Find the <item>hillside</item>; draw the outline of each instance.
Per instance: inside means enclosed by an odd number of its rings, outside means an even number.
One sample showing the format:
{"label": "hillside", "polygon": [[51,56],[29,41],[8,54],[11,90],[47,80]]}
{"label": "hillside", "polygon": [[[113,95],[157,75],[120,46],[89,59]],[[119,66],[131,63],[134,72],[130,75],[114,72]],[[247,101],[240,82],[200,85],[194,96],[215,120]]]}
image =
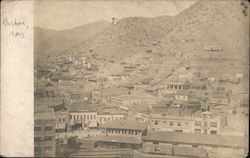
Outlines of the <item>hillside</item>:
{"label": "hillside", "polygon": [[[248,18],[243,13],[245,6],[239,1],[225,1],[217,0],[205,1],[201,0],[182,12],[175,16],[164,16],[152,18],[134,17],[123,18],[115,24],[111,24],[104,22],[86,25],[78,28],[58,32],[47,40],[45,50],[43,54],[52,54],[61,53],[66,55],[71,54],[83,53],[88,54],[98,54],[104,59],[101,64],[110,66],[102,67],[104,69],[110,70],[119,65],[110,64],[104,61],[114,60],[117,64],[123,61],[131,61],[136,62],[136,60],[148,54],[145,52],[148,50],[152,51],[151,56],[157,64],[148,66],[153,71],[157,70],[156,74],[150,74],[153,76],[163,76],[165,72],[160,63],[167,61],[175,54],[191,55],[196,57],[188,60],[185,64],[189,64],[195,69],[192,71],[201,71],[215,74],[226,73],[226,71],[238,72],[242,71],[242,61],[247,62],[248,49],[249,41],[248,36],[249,32],[248,28]],[[203,59],[204,54],[210,54],[203,48],[213,45],[221,47],[222,51],[215,51],[215,57]]]}
{"label": "hillside", "polygon": [[[223,46],[225,55],[224,58],[230,58],[241,57],[243,56],[238,54],[247,46],[246,25],[247,20],[242,13],[242,7],[240,1],[199,1],[186,10],[176,16],[172,17],[165,16],[153,18],[146,18],[136,17],[124,18],[115,25],[112,25],[102,33],[90,39],[83,44],[68,52],[71,53],[77,51],[84,51],[88,52],[90,48],[94,53],[117,57],[126,56],[145,50],[145,49],[154,47],[158,51],[167,54],[171,48],[171,50],[177,52],[190,53],[188,52],[202,53],[204,45],[218,44]],[[151,42],[160,41],[162,45],[154,46]],[[239,39],[236,44],[235,39]]]}
{"label": "hillside", "polygon": [[98,22],[92,23],[82,26],[71,29],[59,31],[52,30],[48,30],[37,28],[35,28],[34,36],[35,40],[35,55],[36,57],[40,57],[48,55],[54,55],[58,53],[64,52],[64,51],[72,48],[72,47],[82,43],[85,40],[101,32],[107,28],[110,24],[109,22],[105,21],[100,21],[102,22]]}

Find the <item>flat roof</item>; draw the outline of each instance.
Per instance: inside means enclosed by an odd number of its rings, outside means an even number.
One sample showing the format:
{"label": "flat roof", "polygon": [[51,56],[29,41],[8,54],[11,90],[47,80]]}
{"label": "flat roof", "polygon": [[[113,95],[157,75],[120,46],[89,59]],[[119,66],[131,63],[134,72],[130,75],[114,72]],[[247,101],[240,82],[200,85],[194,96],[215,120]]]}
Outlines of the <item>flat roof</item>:
{"label": "flat roof", "polygon": [[105,124],[102,125],[102,128],[115,129],[121,129],[136,130],[141,130],[141,131],[146,129],[147,127],[148,126],[144,123],[138,122],[140,121],[132,120],[120,120],[122,121],[117,121],[109,122]]}
{"label": "flat roof", "polygon": [[237,147],[246,148],[247,146],[247,138],[243,136],[224,136],[220,135],[202,134],[185,133],[173,132],[159,132],[149,131],[147,135],[142,138],[145,141],[156,141],[170,143],[192,144],[199,145],[215,146],[232,147]]}
{"label": "flat roof", "polygon": [[48,120],[55,119],[55,115],[53,110],[54,109],[50,108],[45,109],[47,108],[44,108],[35,110],[34,115],[34,119],[37,120]]}
{"label": "flat roof", "polygon": [[97,136],[89,138],[92,140],[104,142],[113,142],[122,143],[137,144],[141,144],[142,142],[141,140],[135,137],[119,136]]}

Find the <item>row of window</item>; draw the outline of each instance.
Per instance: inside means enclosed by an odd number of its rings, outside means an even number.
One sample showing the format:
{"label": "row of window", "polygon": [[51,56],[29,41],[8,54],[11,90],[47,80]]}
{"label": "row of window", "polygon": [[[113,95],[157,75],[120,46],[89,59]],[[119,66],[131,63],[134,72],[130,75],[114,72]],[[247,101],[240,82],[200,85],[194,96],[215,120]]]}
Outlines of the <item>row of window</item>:
{"label": "row of window", "polygon": [[65,118],[60,118],[58,119],[61,124],[61,122],[64,123],[65,122]]}
{"label": "row of window", "polygon": [[137,131],[125,130],[108,130],[108,133],[116,133],[121,134],[119,133],[124,134],[132,134],[136,135],[139,133]]}
{"label": "row of window", "polygon": [[[44,131],[52,131],[53,127],[51,126],[45,126],[44,129]],[[42,131],[42,127],[40,126],[36,126],[38,127],[34,127],[34,131]]]}
{"label": "row of window", "polygon": [[108,118],[104,117],[100,117],[99,120],[100,122],[113,121],[117,120],[121,120],[124,118],[122,117],[113,117],[115,118],[111,117],[106,117]]}
{"label": "row of window", "polygon": [[73,115],[73,119],[76,120],[80,120],[91,119],[89,120],[93,119],[96,119],[96,115]]}
{"label": "row of window", "polygon": [[[213,127],[217,127],[217,122],[210,122],[210,126]],[[195,121],[195,126],[201,126],[201,121]],[[204,126],[208,126],[208,122],[205,121],[204,124]]]}
{"label": "row of window", "polygon": [[184,89],[188,89],[191,87],[187,85],[168,85],[167,84],[166,89],[174,89],[178,90],[179,88],[179,90]]}
{"label": "row of window", "polygon": [[[155,125],[157,125],[162,122],[163,124],[167,124],[167,121],[153,120],[150,121],[154,122]],[[169,121],[169,126],[174,126],[174,121]],[[177,125],[178,126],[182,126],[183,125],[182,122],[177,122],[176,126]],[[190,122],[185,122],[185,125],[188,125],[189,123]]]}
{"label": "row of window", "polygon": [[[167,124],[167,121],[153,120],[150,121],[155,124],[156,125],[157,125],[162,122],[163,124]],[[210,122],[210,126],[213,127],[217,128],[215,127],[217,127],[217,122]],[[195,121],[195,126],[201,126],[201,121]],[[169,121],[169,126],[174,126],[174,121]],[[182,126],[183,125],[182,122],[177,122],[176,126],[177,125],[178,126]],[[205,121],[204,124],[204,126],[208,126],[208,122]],[[188,125],[189,123],[190,122],[185,122],[185,125]]]}
{"label": "row of window", "polygon": [[[45,136],[43,140],[44,141],[52,141],[53,139],[53,137],[51,136]],[[34,137],[34,142],[41,142],[42,141],[42,137]]]}
{"label": "row of window", "polygon": [[[210,134],[217,134],[217,131],[215,130],[210,130]],[[202,133],[201,130],[202,129],[195,129],[195,133]],[[208,130],[206,129],[204,129],[204,134],[208,134]]]}

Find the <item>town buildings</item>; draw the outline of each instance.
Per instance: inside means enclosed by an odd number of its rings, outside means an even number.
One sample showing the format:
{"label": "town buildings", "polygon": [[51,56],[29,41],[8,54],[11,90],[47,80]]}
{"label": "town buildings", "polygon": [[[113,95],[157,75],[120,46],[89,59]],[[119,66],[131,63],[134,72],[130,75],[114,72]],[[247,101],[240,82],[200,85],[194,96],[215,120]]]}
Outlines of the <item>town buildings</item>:
{"label": "town buildings", "polygon": [[56,124],[55,115],[53,111],[53,109],[49,108],[40,107],[36,107],[35,109],[35,113],[34,132],[34,156],[37,157],[55,157],[55,153],[56,149],[55,150],[56,128]]}

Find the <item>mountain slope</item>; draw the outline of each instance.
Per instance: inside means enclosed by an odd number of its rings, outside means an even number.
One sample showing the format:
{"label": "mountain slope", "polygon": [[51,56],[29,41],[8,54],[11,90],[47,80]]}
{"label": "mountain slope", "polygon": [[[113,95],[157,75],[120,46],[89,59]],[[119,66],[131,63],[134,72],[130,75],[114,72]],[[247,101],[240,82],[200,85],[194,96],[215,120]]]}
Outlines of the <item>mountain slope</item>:
{"label": "mountain slope", "polygon": [[[205,45],[218,44],[223,46],[225,58],[243,57],[238,55],[241,52],[247,47],[247,36],[244,35],[247,28],[246,26],[247,18],[244,17],[242,13],[242,7],[240,1],[200,1],[194,4],[189,8],[176,16],[172,17],[165,16],[153,18],[147,18],[135,17],[125,18],[119,21],[116,25],[112,25],[103,32],[85,42],[81,45],[76,47],[68,52],[69,53],[80,51],[87,52],[91,49],[95,53],[108,57],[112,57],[111,56],[119,58],[127,57],[150,48],[154,49],[158,52],[166,54],[170,53],[169,49],[176,52],[191,53],[189,52],[201,54]],[[154,46],[151,42],[160,41],[161,45]],[[189,41],[184,43],[180,41]],[[235,39],[239,39],[236,43]]]}
{"label": "mountain slope", "polygon": [[64,51],[69,49],[76,45],[81,43],[88,38],[93,36],[101,32],[107,28],[110,24],[110,23],[106,21],[102,21],[100,22],[90,23],[90,24],[67,30],[58,31],[48,30],[44,30],[37,28],[35,28],[35,33],[34,31],[35,39],[35,56],[38,57],[49,55],[49,54],[54,55],[58,53],[64,52]]}

